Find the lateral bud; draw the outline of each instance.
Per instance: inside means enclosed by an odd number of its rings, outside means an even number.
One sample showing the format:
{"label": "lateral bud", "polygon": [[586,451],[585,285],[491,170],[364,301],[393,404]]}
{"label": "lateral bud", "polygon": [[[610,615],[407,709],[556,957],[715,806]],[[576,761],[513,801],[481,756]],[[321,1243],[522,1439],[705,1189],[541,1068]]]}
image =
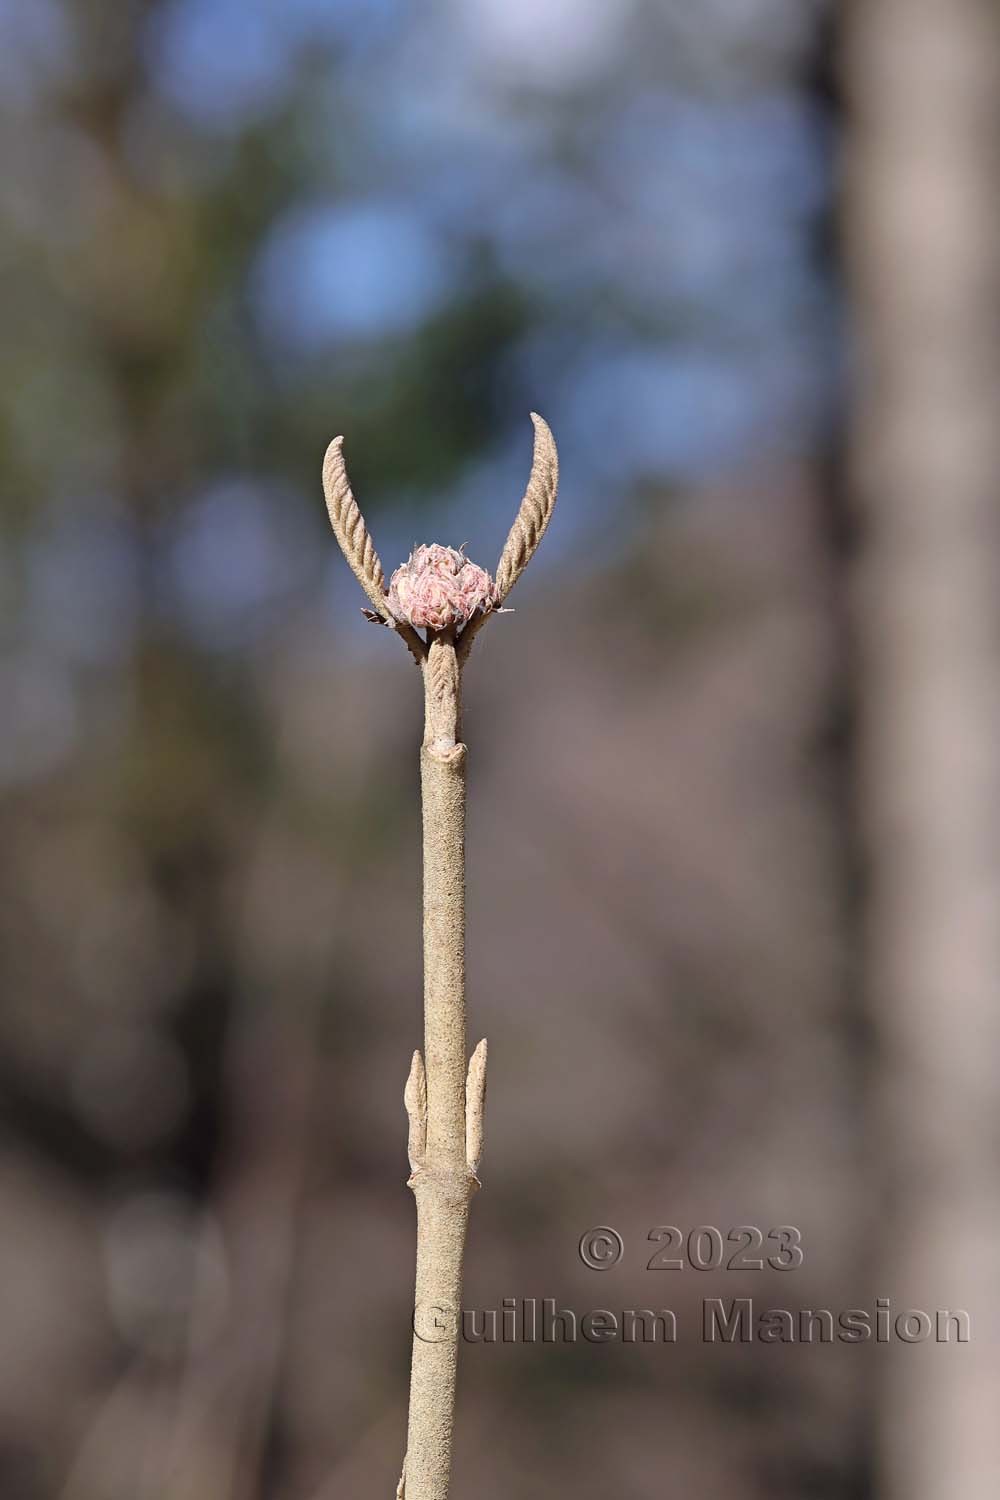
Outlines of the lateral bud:
{"label": "lateral bud", "polygon": [[469,1171],[475,1176],[481,1159],[483,1146],[485,1097],[486,1093],[487,1041],[483,1038],[474,1050],[469,1063],[466,1086],[466,1158]]}
{"label": "lateral bud", "polygon": [[404,1091],[404,1102],[409,1122],[407,1151],[411,1172],[415,1173],[423,1167],[426,1151],[427,1121],[427,1092],[425,1068],[420,1051],[415,1049]]}

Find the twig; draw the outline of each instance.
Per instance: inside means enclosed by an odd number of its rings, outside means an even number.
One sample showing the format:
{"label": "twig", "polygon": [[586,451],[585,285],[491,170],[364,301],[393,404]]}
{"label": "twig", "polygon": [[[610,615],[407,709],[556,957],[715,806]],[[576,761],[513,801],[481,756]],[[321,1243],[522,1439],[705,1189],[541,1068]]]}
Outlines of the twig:
{"label": "twig", "polygon": [[499,562],[496,581],[452,548],[420,547],[394,575],[386,591],[381,565],[347,480],[339,437],[329,448],[324,466],[324,485],[333,528],[347,561],[372,604],[370,617],[397,630],[422,668],[426,727],[421,751],[424,947],[424,1054],[414,1053],[404,1095],[409,1124],[408,1149],[417,1214],[417,1255],[407,1450],[396,1500],[447,1500],[450,1478],[464,1249],[470,1200],[479,1185],[477,1171],[483,1145],[487,1044],[482,1040],[466,1065],[465,970],[465,871],[466,747],[461,741],[461,675],[472,641],[488,617],[497,611],[535,551],[548,524],[555,501],[558,472],[556,445],[545,422],[534,413],[535,445],[531,477]]}

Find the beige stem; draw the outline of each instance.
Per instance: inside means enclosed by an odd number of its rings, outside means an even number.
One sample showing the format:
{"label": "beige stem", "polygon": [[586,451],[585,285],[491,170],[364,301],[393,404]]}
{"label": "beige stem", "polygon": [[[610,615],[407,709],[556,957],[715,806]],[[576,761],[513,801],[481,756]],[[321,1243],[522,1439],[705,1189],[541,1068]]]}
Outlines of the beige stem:
{"label": "beige stem", "polygon": [[[388,608],[383,570],[347,479],[339,437],[328,448],[323,477],[331,524],[346,559],[373,606],[367,617],[396,629],[422,669],[425,691],[425,733],[421,756],[424,863],[424,940],[425,1062],[415,1052],[404,1095],[409,1121],[410,1183],[417,1203],[417,1261],[408,1450],[396,1500],[446,1500],[449,1488],[464,1245],[470,1197],[479,1184],[476,1173],[482,1148],[487,1056],[485,1041],[479,1043],[465,1071],[464,876],[465,776],[466,749],[460,740],[460,675],[473,639],[492,610],[467,622],[456,641],[454,630],[441,631],[425,644],[414,625],[393,615]],[[535,445],[531,476],[497,569],[497,603],[501,603],[526,567],[549,523],[556,497],[558,464],[555,442],[545,422],[534,413]]]}
{"label": "beige stem", "polygon": [[417,1258],[408,1442],[401,1489],[407,1500],[446,1500],[449,1488],[462,1285],[463,1256],[470,1197],[479,1184],[467,1150],[478,1152],[482,1134],[482,1106],[485,1083],[485,1044],[477,1048],[466,1084],[464,852],[466,747],[459,742],[460,682],[453,638],[444,634],[432,640],[424,665],[426,729],[421,755],[424,870],[424,961],[425,1065],[415,1056],[405,1097],[410,1120],[412,1186],[417,1206]]}
{"label": "beige stem", "polygon": [[848,92],[848,235],[855,307],[856,409],[854,455],[861,548],[853,585],[861,669],[861,801],[867,842],[865,943],[870,1014],[878,1035],[870,1155],[880,1162],[874,1275],[896,1306],[968,1310],[972,1337],[965,1347],[912,1349],[896,1338],[878,1356],[876,1491],[883,1500],[991,1500],[1000,1474],[995,1336],[979,1329],[1000,1327],[1000,1182],[997,1175],[1000,933],[1000,694],[998,687],[1000,528],[1000,355],[995,314],[1000,301],[1000,10],[994,0],[873,0],[845,8]]}

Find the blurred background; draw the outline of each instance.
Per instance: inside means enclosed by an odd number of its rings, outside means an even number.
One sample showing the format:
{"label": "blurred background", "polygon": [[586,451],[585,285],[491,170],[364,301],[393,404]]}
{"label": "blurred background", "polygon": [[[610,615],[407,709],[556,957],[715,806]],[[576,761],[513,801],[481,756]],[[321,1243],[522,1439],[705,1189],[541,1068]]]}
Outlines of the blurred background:
{"label": "blurred background", "polygon": [[[318,469],[336,433],[388,572],[420,540],[460,544],[493,568],[531,464],[529,409],[544,413],[561,448],[562,495],[547,539],[506,615],[484,632],[467,673],[470,1042],[491,1041],[487,1147],[468,1246],[466,1306],[548,1295],[569,1308],[673,1307],[677,1345],[470,1345],[463,1348],[454,1493],[479,1496],[978,1497],[997,1493],[996,1180],[997,749],[997,12],[989,0],[709,0],[368,0],[0,0],[0,467],[4,553],[0,562],[0,1489],[13,1500],[328,1500],[394,1493],[404,1446],[414,1242],[401,1090],[420,1027],[419,679],[400,643],[371,628],[325,519]],[[959,1347],[705,1345],[699,1307],[709,1295],[783,1306],[969,1308],[974,1343]],[[797,1225],[805,1261],[796,1272],[646,1271],[652,1228]],[[580,1234],[605,1223],[624,1236],[622,1264],[600,1275],[579,1261]]]}

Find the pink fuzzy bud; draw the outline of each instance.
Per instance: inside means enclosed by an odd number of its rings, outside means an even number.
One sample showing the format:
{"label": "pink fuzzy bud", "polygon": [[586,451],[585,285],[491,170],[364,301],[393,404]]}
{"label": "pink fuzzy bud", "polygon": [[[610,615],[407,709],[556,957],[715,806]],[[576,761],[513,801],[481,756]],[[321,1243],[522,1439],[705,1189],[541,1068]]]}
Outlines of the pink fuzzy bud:
{"label": "pink fuzzy bud", "polygon": [[496,586],[486,571],[465,558],[460,551],[437,544],[417,546],[408,561],[393,572],[388,592],[388,607],[397,620],[415,627],[439,631],[448,628],[461,628],[478,612],[488,612],[498,605]]}

